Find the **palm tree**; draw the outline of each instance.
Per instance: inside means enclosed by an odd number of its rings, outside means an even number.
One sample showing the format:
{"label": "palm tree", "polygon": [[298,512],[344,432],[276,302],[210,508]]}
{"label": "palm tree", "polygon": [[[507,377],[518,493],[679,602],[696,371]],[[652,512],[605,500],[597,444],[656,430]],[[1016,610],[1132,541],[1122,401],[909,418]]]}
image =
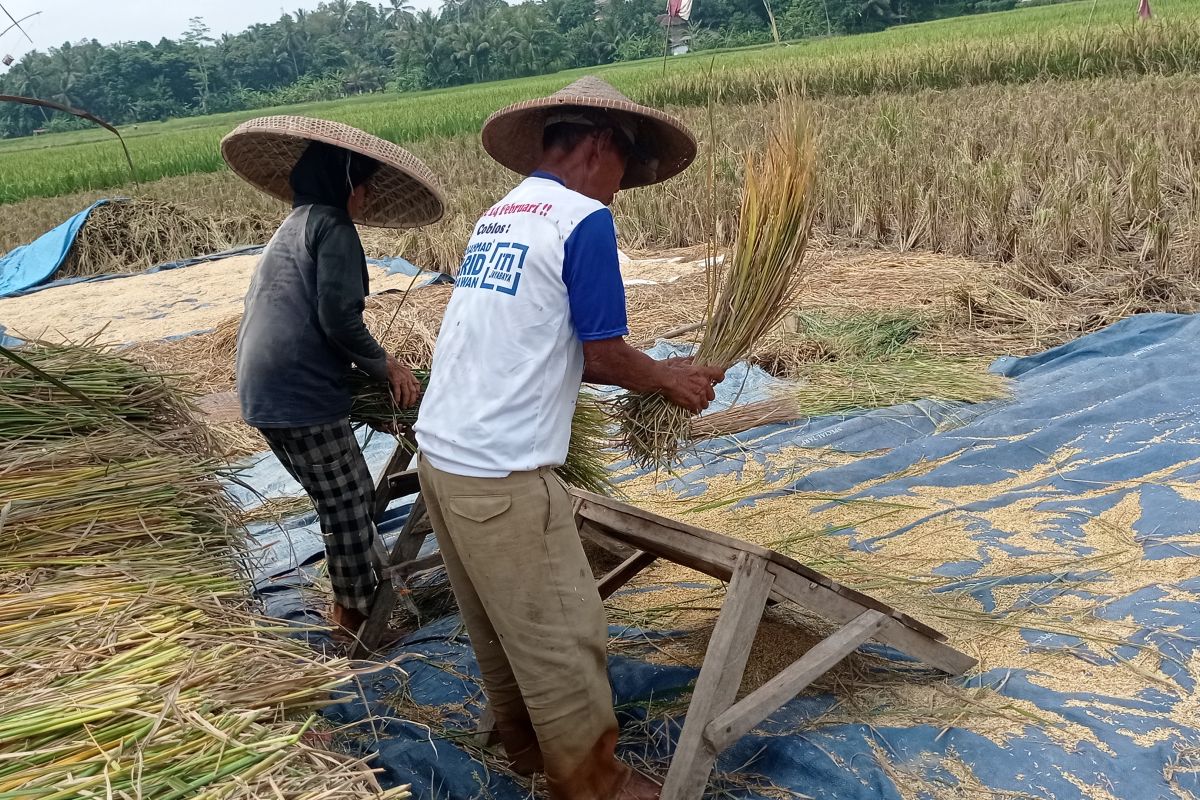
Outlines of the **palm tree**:
{"label": "palm tree", "polygon": [[423,9],[416,14],[401,33],[403,46],[407,49],[420,55],[427,79],[434,85],[440,85],[444,76],[445,61],[443,57],[447,48],[445,27],[437,16],[430,9]]}
{"label": "palm tree", "polygon": [[[293,19],[291,15],[285,13],[274,28],[276,32],[278,49],[286,58],[292,68],[293,80],[298,80],[302,73],[298,56],[302,55],[308,38],[302,24]],[[298,17],[305,12],[297,11]]]}
{"label": "palm tree", "polygon": [[65,105],[72,105],[71,95],[78,77],[82,74],[79,50],[68,42],[56,50],[52,50],[52,65],[57,76],[57,91],[54,97]]}
{"label": "palm tree", "polygon": [[380,15],[393,30],[400,30],[408,21],[412,19],[415,11],[415,7],[404,0],[389,0],[389,5],[385,6],[380,5]]}
{"label": "palm tree", "polygon": [[343,23],[343,29],[349,34],[351,43],[357,52],[361,54],[368,43],[378,17],[376,8],[365,2],[356,2],[351,7]]}
{"label": "palm tree", "polygon": [[350,0],[331,0],[328,4],[328,11],[338,20],[339,29],[344,29],[348,17],[352,7]]}
{"label": "palm tree", "polygon": [[449,39],[454,59],[472,76],[475,81],[482,82],[487,71],[492,48],[487,24],[468,20],[464,22],[456,22],[451,24]]}

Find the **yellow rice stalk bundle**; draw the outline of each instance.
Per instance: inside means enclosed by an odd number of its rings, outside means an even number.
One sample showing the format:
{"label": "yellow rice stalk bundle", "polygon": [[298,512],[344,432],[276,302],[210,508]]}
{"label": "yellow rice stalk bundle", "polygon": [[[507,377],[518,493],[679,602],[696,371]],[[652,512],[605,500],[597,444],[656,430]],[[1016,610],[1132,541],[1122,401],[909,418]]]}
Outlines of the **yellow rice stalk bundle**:
{"label": "yellow rice stalk bundle", "polygon": [[795,401],[785,396],[752,403],[740,404],[723,410],[695,417],[690,420],[688,436],[689,440],[696,441],[734,435],[760,426],[791,421],[803,415]]}
{"label": "yellow rice stalk bundle", "polygon": [[244,533],[232,523],[232,512],[186,404],[169,382],[109,353],[76,346],[33,345],[0,352],[0,678],[0,798],[48,800],[109,797],[165,800],[284,797],[300,800],[408,797],[403,786],[385,792],[360,761],[314,748],[308,741],[316,708],[338,699],[351,674],[346,660],[321,661],[283,624],[260,617],[249,602],[239,554]]}
{"label": "yellow rice stalk bundle", "polygon": [[[761,159],[747,156],[737,238],[732,257],[720,268],[710,259],[710,295],[705,334],[695,354],[695,364],[728,367],[749,354],[757,341],[773,327],[787,310],[804,258],[813,220],[816,159],[813,126],[806,112],[789,102],[783,102]],[[618,401],[622,445],[634,461],[646,466],[665,466],[674,461],[687,440],[692,415],[660,395],[629,395]]]}

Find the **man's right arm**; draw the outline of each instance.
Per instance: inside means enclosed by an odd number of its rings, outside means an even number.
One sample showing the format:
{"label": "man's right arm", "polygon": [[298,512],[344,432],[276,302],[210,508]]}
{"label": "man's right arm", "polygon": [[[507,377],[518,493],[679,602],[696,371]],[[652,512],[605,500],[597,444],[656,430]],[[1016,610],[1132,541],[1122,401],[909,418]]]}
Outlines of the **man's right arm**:
{"label": "man's right arm", "polygon": [[629,345],[624,338],[628,331],[624,289],[620,270],[615,229],[611,214],[606,207],[591,213],[577,226],[564,244],[563,279],[567,289],[573,323],[584,350],[584,380],[593,383],[618,386],[637,393],[661,393],[669,400],[695,413],[702,411],[715,396],[713,385],[723,379],[724,371],[716,368],[692,366],[687,360],[657,361]]}
{"label": "man's right arm", "polygon": [[585,364],[583,380],[590,383],[618,386],[639,394],[661,393],[670,401],[694,413],[702,412],[715,397],[714,385],[724,379],[724,371],[718,368],[697,366],[687,362],[669,362],[656,360],[629,345],[622,336],[600,340],[583,342]]}

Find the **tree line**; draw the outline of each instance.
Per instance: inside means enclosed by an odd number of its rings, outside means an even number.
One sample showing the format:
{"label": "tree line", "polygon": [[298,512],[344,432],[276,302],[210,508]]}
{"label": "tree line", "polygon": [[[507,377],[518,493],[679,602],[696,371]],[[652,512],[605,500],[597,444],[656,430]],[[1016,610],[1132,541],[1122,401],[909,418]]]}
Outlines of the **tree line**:
{"label": "tree line", "polygon": [[[88,39],[26,54],[0,77],[0,93],[39,97],[85,109],[118,124],[331,99],[369,92],[405,92],[540,74],[662,54],[664,34],[656,19],[665,9],[666,0],[533,0],[512,4],[499,0],[445,0],[439,11],[416,10],[404,0],[375,4],[357,0],[329,0],[313,11],[298,10],[271,23],[256,24],[238,34],[213,37],[203,19],[196,17],[178,38],[104,45]],[[772,15],[780,38],[789,39],[877,31],[897,24],[1013,7],[1017,0],[695,0],[690,28],[692,50],[770,42]],[[81,126],[73,117],[5,103],[0,106],[0,137],[24,136],[38,129],[60,130]]]}

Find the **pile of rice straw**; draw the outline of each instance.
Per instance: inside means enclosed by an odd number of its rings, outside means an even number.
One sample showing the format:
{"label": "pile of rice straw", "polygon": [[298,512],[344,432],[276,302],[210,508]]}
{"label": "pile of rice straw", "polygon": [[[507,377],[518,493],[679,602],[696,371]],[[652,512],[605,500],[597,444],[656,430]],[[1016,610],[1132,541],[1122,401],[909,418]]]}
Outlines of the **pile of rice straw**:
{"label": "pile of rice straw", "polygon": [[15,352],[0,348],[0,541],[0,691],[0,797],[59,799],[90,797],[180,798],[405,798],[406,788],[382,791],[362,762],[309,745],[315,709],[335,699],[351,675],[345,660],[318,661],[302,641],[283,637],[284,625],[258,616],[248,600],[249,585],[238,564],[243,532],[235,525],[204,436],[170,383],[117,356],[85,346],[30,345]]}
{"label": "pile of rice straw", "polygon": [[265,220],[247,229],[245,219],[226,222],[179,204],[147,199],[113,200],[91,210],[55,278],[60,278],[140,271],[156,265],[226,250],[240,244],[255,244],[269,239],[274,230],[272,220]]}

